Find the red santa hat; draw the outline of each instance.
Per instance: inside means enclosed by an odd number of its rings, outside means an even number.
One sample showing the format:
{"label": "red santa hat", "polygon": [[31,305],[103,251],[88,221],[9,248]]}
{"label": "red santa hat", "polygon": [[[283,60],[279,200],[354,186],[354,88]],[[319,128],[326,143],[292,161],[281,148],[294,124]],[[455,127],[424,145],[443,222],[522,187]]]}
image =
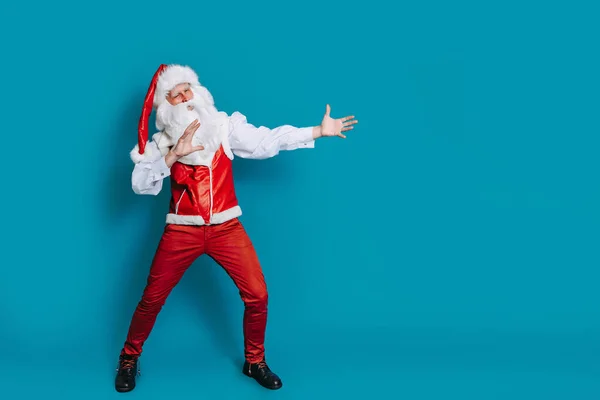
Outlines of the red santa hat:
{"label": "red santa hat", "polygon": [[146,144],[148,140],[148,121],[153,108],[157,108],[164,102],[169,91],[179,84],[184,83],[188,83],[197,89],[200,93],[210,104],[214,104],[212,97],[208,91],[200,85],[197,74],[189,67],[180,65],[169,65],[161,64],[153,77],[144,100],[142,111],[138,126],[138,154],[144,154]]}

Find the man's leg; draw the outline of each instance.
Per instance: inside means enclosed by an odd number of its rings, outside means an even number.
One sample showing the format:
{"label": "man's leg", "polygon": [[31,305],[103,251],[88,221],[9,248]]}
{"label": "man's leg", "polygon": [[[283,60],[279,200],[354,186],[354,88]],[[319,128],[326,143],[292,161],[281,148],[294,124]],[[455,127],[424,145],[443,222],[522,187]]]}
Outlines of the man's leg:
{"label": "man's leg", "polygon": [[253,245],[245,230],[237,218],[222,224],[209,227],[206,238],[206,254],[212,258],[222,267],[232,279],[238,289],[245,306],[243,321],[245,363],[243,371],[247,375],[253,377],[262,385],[271,389],[279,389],[282,385],[278,376],[271,372],[265,362],[265,353],[264,344],[267,319],[268,293],[261,266]]}
{"label": "man's leg", "polygon": [[115,383],[117,391],[131,391],[135,386],[135,375],[137,371],[137,359],[141,355],[143,345],[150,334],[158,315],[172,290],[181,279],[187,269],[204,251],[204,227],[194,226],[182,226],[169,224],[165,228],[153,260],[142,297],[137,306],[133,315],[124,346],[121,351],[119,369]]}

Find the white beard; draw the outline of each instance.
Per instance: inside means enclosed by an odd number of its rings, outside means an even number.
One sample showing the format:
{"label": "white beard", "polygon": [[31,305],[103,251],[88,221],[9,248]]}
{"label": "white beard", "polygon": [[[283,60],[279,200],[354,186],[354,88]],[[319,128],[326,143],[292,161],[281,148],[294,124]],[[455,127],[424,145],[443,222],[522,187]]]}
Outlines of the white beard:
{"label": "white beard", "polygon": [[[203,145],[204,149],[190,154],[179,159],[179,162],[191,165],[210,165],[215,154],[222,145],[225,153],[232,160],[233,155],[229,146],[228,136],[229,132],[228,117],[226,113],[220,112],[211,104],[204,100],[200,94],[192,88],[194,95],[190,101],[172,106],[166,101],[158,107],[156,117],[157,128],[164,131],[171,141],[175,145],[186,129],[196,118],[199,122],[200,126],[193,135],[192,142],[193,146]],[[193,109],[189,110],[190,105]]]}

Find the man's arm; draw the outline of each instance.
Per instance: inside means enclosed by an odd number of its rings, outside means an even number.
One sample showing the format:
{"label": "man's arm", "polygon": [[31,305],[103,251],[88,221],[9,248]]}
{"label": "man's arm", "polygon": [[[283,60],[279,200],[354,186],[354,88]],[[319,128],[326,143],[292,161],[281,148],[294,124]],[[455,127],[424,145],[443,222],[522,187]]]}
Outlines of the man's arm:
{"label": "man's arm", "polygon": [[171,151],[163,156],[160,152],[155,142],[149,142],[146,147],[146,152],[155,157],[148,157],[142,161],[136,162],[132,172],[131,182],[134,193],[142,195],[157,195],[161,192],[163,184],[163,179],[170,176],[170,168],[173,164]]}
{"label": "man's arm", "polygon": [[262,126],[257,127],[249,123],[244,115],[238,112],[234,112],[229,119],[229,144],[233,154],[241,158],[256,159],[264,159],[276,156],[280,151],[304,148],[314,148],[314,142],[319,136],[319,131],[318,127],[304,127],[300,128],[289,125],[280,126],[272,129]]}
{"label": "man's arm", "polygon": [[314,148],[316,139],[327,136],[337,136],[345,138],[342,132],[352,129],[356,121],[352,120],[355,116],[350,116],[335,120],[330,117],[330,106],[327,105],[325,115],[320,125],[307,127],[295,127],[291,125],[284,125],[271,129],[263,126],[257,127],[249,123],[244,115],[238,112],[234,112],[229,119],[229,144],[233,153],[241,158],[264,159],[278,155],[280,151],[287,151],[304,148]]}

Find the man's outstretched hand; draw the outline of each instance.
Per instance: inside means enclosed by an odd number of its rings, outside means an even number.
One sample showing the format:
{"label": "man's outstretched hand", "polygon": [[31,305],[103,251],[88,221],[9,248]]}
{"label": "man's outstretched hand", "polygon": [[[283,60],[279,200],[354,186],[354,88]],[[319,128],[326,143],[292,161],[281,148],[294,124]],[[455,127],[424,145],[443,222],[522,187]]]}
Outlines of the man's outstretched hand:
{"label": "man's outstretched hand", "polygon": [[200,124],[198,120],[194,120],[186,129],[173,148],[169,152],[166,156],[165,159],[167,166],[170,167],[180,158],[190,154],[196,151],[204,150],[204,146],[200,145],[196,146],[193,146],[192,143],[193,136],[197,129],[199,128]]}
{"label": "man's outstretched hand", "polygon": [[343,133],[354,128],[353,124],[354,125],[358,122],[353,115],[344,117],[342,118],[334,119],[330,117],[331,108],[329,104],[326,105],[326,111],[320,126],[315,127],[313,135],[315,139],[319,137],[326,137],[337,136],[345,139],[346,137]]}

